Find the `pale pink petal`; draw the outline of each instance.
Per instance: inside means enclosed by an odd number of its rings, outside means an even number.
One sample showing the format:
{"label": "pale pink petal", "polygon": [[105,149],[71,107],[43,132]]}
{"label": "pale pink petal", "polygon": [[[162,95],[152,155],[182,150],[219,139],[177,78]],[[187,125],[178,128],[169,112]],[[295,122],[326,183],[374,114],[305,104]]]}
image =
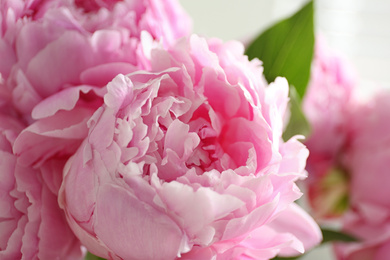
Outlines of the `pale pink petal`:
{"label": "pale pink petal", "polygon": [[[186,232],[191,237],[199,237],[196,241],[196,243],[206,245],[210,242],[214,235],[215,231],[206,229],[214,229],[211,223],[223,218],[237,209],[242,206],[243,203],[238,199],[229,195],[222,195],[207,189],[201,188],[196,191],[189,187],[180,183],[174,182],[170,182],[163,185],[158,192],[160,198],[169,211],[173,214],[175,219]],[[208,235],[204,234],[206,232],[210,233]]]}
{"label": "pale pink petal", "polygon": [[291,234],[295,243],[302,243],[303,248],[293,248],[295,247],[281,249],[280,255],[287,256],[293,256],[311,249],[320,243],[322,239],[322,234],[316,222],[301,208],[295,204],[291,204],[288,208],[277,216],[278,217],[267,225],[280,233]]}
{"label": "pale pink petal", "polygon": [[[80,82],[80,72],[93,65],[93,59],[94,55],[88,41],[78,33],[69,31],[65,33],[57,40],[48,45],[31,60],[27,68],[26,75],[34,86],[36,90],[40,95],[45,96],[51,95],[60,90],[65,82],[69,84],[76,84]],[[43,68],[46,73],[39,73]]]}
{"label": "pale pink petal", "polygon": [[[104,185],[99,189],[97,196],[95,233],[100,237],[105,244],[119,256],[125,259],[172,259],[176,256],[181,244],[183,237],[183,233],[173,220],[166,215],[134,197],[130,192],[122,188],[114,186]],[[112,219],[114,216],[117,220],[122,225],[117,225]]]}
{"label": "pale pink petal", "polygon": [[33,119],[40,119],[52,116],[60,110],[72,110],[76,105],[80,98],[80,94],[86,94],[90,92],[93,92],[99,96],[104,96],[104,89],[98,89],[91,86],[78,86],[80,87],[69,88],[61,91],[43,100],[38,104],[34,108],[31,115]]}
{"label": "pale pink petal", "polygon": [[19,155],[19,162],[24,165],[39,164],[51,156],[58,154],[68,154],[74,151],[80,144],[82,140],[87,134],[87,121],[91,115],[91,111],[88,109],[78,109],[72,112],[62,111],[53,117],[46,118],[33,124],[27,128],[20,134],[15,142],[13,149],[15,154]]}

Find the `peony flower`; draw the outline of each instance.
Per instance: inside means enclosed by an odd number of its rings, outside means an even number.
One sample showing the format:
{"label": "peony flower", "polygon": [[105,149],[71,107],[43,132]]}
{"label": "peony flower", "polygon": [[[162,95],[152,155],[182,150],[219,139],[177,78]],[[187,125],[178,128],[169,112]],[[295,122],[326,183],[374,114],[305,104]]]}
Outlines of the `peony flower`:
{"label": "peony flower", "polygon": [[303,103],[303,110],[312,128],[312,132],[308,139],[305,143],[309,149],[310,153],[307,163],[307,168],[309,176],[305,183],[308,185],[308,197],[315,217],[319,219],[338,216],[344,212],[347,206],[347,176],[344,168],[342,154],[347,144],[349,119],[348,113],[350,108],[353,104],[353,92],[355,85],[356,87],[354,73],[346,60],[343,59],[341,55],[336,53],[327,46],[323,38],[318,37],[316,43],[314,60],[312,66],[311,79]]}
{"label": "peony flower", "polygon": [[336,252],[339,260],[353,260],[366,259],[375,260],[386,259],[390,254],[390,201],[386,199],[390,196],[388,186],[390,183],[390,176],[389,172],[390,162],[390,116],[389,112],[390,106],[390,93],[387,89],[378,92],[365,103],[360,103],[352,108],[350,124],[350,140],[348,150],[345,156],[348,167],[348,171],[350,175],[349,190],[350,209],[343,219],[343,230],[356,236],[361,242],[345,245],[336,245]]}
{"label": "peony flower", "polygon": [[[155,39],[167,46],[176,39],[189,33],[190,28],[189,19],[175,0],[109,1],[47,0],[49,1],[6,1],[2,9],[3,34],[0,38],[0,56],[7,58],[0,60],[0,72],[6,83],[2,88],[7,88],[12,94],[12,103],[30,124],[33,119],[40,119],[31,114],[34,107],[43,100],[64,90],[82,85],[97,87],[103,87],[116,75],[120,73],[129,73],[137,69],[143,69],[147,67],[147,60],[143,55],[143,51],[140,45],[142,31],[146,31]],[[12,29],[7,28],[12,25]]]}
{"label": "peony flower", "polygon": [[65,210],[68,221],[74,232],[91,253],[110,259],[269,259],[278,254],[285,255],[299,254],[317,244],[322,239],[318,226],[294,201],[302,195],[294,182],[305,176],[305,161],[309,151],[295,137],[286,142],[282,142],[283,118],[288,100],[288,85],[285,79],[279,78],[268,87],[262,77],[262,69],[258,60],[249,61],[243,54],[243,46],[236,42],[223,43],[218,40],[205,40],[194,35],[189,38],[184,38],[167,49],[157,46],[151,49],[151,71],[137,71],[126,76],[118,75],[108,84],[103,105],[97,109],[88,122],[88,136],[76,152],[68,161],[64,169],[64,177],[59,196],[60,206]]}
{"label": "peony flower", "polygon": [[[168,46],[176,38],[187,34],[189,30],[189,18],[175,0],[111,1],[64,1],[52,0],[43,2],[35,8],[33,14],[44,8],[45,12],[37,16],[24,16],[23,25],[15,40],[16,63],[12,65],[11,75],[5,79],[5,85],[10,91],[14,106],[30,124],[20,135],[14,144],[14,152],[18,155],[20,163],[27,166],[39,167],[51,158],[63,159],[73,154],[88,133],[86,122],[97,108],[102,105],[106,89],[103,87],[119,73],[127,73],[141,69],[150,69],[149,58],[144,55],[154,40]],[[50,6],[45,8],[44,3]]]}
{"label": "peony flower", "polygon": [[307,163],[308,177],[309,200],[314,212],[314,216],[320,220],[331,217],[336,217],[343,231],[357,238],[360,242],[335,244],[335,254],[339,260],[375,260],[386,259],[390,252],[390,202],[384,198],[389,196],[388,186],[390,182],[390,176],[388,172],[390,157],[389,143],[390,139],[389,111],[390,107],[389,102],[390,95],[389,91],[383,91],[367,97],[365,101],[358,99],[358,90],[353,82],[353,78],[346,63],[337,56],[325,48],[320,40],[317,46],[312,78],[310,87],[304,102],[304,110],[313,128],[313,133],[305,143],[310,151],[310,155]]}
{"label": "peony flower", "polygon": [[[12,152],[12,145],[17,135],[24,127],[14,119],[4,115],[0,115],[0,195],[1,199],[0,208],[0,258],[5,260],[22,259],[82,259],[81,245],[67,224],[64,213],[58,206],[56,192],[61,182],[50,177],[53,169],[57,169],[53,164],[64,163],[59,161],[49,163],[38,170],[22,166],[17,162],[17,158]],[[50,183],[45,181],[50,179]]]}

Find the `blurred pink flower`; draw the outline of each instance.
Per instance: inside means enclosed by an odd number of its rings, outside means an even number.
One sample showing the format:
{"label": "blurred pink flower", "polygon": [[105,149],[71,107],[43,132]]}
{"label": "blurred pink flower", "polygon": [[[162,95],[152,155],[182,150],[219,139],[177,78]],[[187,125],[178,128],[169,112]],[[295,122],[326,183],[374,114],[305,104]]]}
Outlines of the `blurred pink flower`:
{"label": "blurred pink flower", "polygon": [[277,254],[286,255],[298,254],[320,242],[321,234],[315,222],[293,202],[302,195],[295,183],[297,179],[305,177],[305,163],[308,151],[295,137],[284,143],[281,138],[283,128],[282,121],[288,101],[288,85],[285,79],[279,78],[268,87],[262,77],[262,69],[258,60],[249,61],[243,54],[243,46],[236,42],[223,43],[218,40],[205,40],[194,35],[187,39],[183,39],[167,50],[158,46],[151,49],[151,72],[139,71],[126,76],[118,75],[108,84],[103,106],[97,109],[88,122],[89,132],[82,145],[66,164],[64,171],[64,180],[60,190],[59,201],[73,230],[88,250],[97,255],[111,259],[173,259],[180,256],[184,259],[269,259]]}
{"label": "blurred pink flower", "polygon": [[318,37],[316,41],[315,52],[312,68],[311,79],[303,103],[304,112],[312,128],[312,132],[308,139],[305,143],[310,152],[306,168],[309,173],[309,178],[305,181],[308,186],[308,196],[310,204],[313,209],[313,213],[318,219],[323,218],[339,216],[346,208],[345,196],[347,195],[347,177],[344,172],[343,157],[343,152],[347,144],[349,119],[348,113],[350,108],[353,104],[352,96],[355,85],[355,74],[351,67],[343,57],[328,47],[323,38]]}
{"label": "blurred pink flower", "polygon": [[46,165],[39,170],[35,170],[29,167],[24,167],[18,164],[16,156],[12,154],[12,145],[18,133],[23,129],[23,125],[11,118],[0,114],[0,196],[1,200],[0,207],[0,258],[5,260],[22,259],[82,259],[81,245],[67,224],[64,212],[58,207],[56,191],[60,182],[49,177],[51,183],[46,183],[45,176],[51,176],[51,171],[57,167],[52,167],[58,161]]}
{"label": "blurred pink flower", "polygon": [[148,65],[140,46],[142,31],[146,31],[155,39],[167,45],[190,32],[190,20],[176,0],[108,1],[102,1],[45,0],[37,1],[5,1],[1,8],[2,34],[0,38],[0,73],[6,83],[0,88],[7,88],[12,94],[13,104],[30,123],[32,118],[36,119],[30,112],[42,100],[68,88],[83,85],[98,87],[103,87],[115,76],[120,73],[128,73],[138,69],[145,69]]}
{"label": "blurred pink flower", "polygon": [[306,143],[310,153],[307,164],[309,175],[306,183],[309,190],[309,201],[312,207],[314,216],[320,220],[331,217],[339,220],[343,231],[357,237],[361,241],[357,242],[335,245],[336,256],[340,260],[377,260],[386,259],[390,254],[390,201],[386,199],[390,196],[388,187],[390,183],[389,169],[390,165],[390,92],[383,90],[378,93],[366,93],[365,100],[359,99],[353,74],[347,64],[332,51],[325,47],[320,39],[317,44],[315,60],[313,66],[313,73],[310,87],[304,102],[304,109],[314,131]]}
{"label": "blurred pink flower", "polygon": [[390,176],[389,172],[390,164],[390,92],[387,90],[383,90],[365,102],[353,107],[352,118],[350,121],[350,140],[346,159],[350,176],[350,188],[349,197],[350,209],[343,219],[343,230],[354,235],[359,238],[362,242],[345,245],[339,245],[335,247],[339,260],[358,260],[362,259],[379,260],[388,258],[390,254],[390,201],[386,198],[390,198],[390,191],[388,188],[390,184]]}

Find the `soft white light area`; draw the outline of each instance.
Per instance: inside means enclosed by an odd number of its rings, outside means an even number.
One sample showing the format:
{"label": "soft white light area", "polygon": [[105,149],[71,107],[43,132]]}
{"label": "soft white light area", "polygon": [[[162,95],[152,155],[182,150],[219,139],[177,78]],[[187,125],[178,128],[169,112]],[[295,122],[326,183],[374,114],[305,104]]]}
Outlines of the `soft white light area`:
{"label": "soft white light area", "polygon": [[390,75],[389,71],[390,65],[390,1],[386,0],[319,0],[315,1],[317,29],[322,32],[332,47],[339,50],[345,54],[354,65],[359,75],[359,84],[361,88],[369,89],[370,86],[379,85],[390,87]]}
{"label": "soft white light area", "polygon": [[252,37],[271,25],[282,17],[291,14],[306,2],[306,0],[289,0],[285,1],[277,0],[192,0],[181,0],[182,4],[192,17],[194,21],[194,32],[209,37],[217,37],[226,40],[236,39],[240,40]]}
{"label": "soft white light area", "polygon": [[[390,0],[315,0],[315,15],[316,29],[324,35],[330,46],[344,53],[350,61],[356,67],[360,87],[367,89],[371,86],[390,86]],[[194,19],[194,32],[205,36],[222,38],[224,40],[238,39],[246,42],[281,18],[292,14],[306,2],[306,0],[181,0],[182,4]]]}
{"label": "soft white light area", "polygon": [[261,31],[264,27],[272,24],[272,16],[273,0],[181,0],[182,5],[183,5],[193,18],[194,24],[194,32],[205,36],[222,38],[223,40],[240,39],[245,39]]}

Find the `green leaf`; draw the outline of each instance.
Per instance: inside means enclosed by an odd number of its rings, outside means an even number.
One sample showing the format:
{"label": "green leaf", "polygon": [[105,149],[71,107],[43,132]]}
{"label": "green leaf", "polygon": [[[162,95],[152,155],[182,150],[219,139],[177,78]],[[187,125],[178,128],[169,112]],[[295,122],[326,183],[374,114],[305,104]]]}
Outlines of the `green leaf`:
{"label": "green leaf", "polygon": [[271,260],[292,260],[299,259],[302,255],[294,257],[276,257]]}
{"label": "green leaf", "polygon": [[357,242],[358,240],[357,238],[349,234],[345,233],[330,229],[322,228],[321,229],[323,235],[323,239],[322,244],[324,243],[331,242]]}
{"label": "green leaf", "polygon": [[310,70],[314,49],[314,35],[313,12],[313,1],[311,1],[300,10],[292,16],[279,22],[267,30],[251,43],[246,52],[250,60],[256,57],[263,61],[264,70],[264,74],[268,82],[273,82],[277,76],[282,76],[286,77],[290,84],[295,86],[300,97],[302,98],[305,92],[310,76]]}
{"label": "green leaf", "polygon": [[291,113],[289,122],[283,134],[283,139],[286,141],[292,137],[293,136],[298,134],[303,135],[307,137],[310,133],[311,132],[311,128],[309,123],[304,115],[300,105],[301,101],[299,96],[294,86],[290,86],[290,111]]}
{"label": "green leaf", "polygon": [[88,252],[85,258],[83,259],[86,260],[106,260],[103,258],[101,258],[92,254],[93,253]]}

